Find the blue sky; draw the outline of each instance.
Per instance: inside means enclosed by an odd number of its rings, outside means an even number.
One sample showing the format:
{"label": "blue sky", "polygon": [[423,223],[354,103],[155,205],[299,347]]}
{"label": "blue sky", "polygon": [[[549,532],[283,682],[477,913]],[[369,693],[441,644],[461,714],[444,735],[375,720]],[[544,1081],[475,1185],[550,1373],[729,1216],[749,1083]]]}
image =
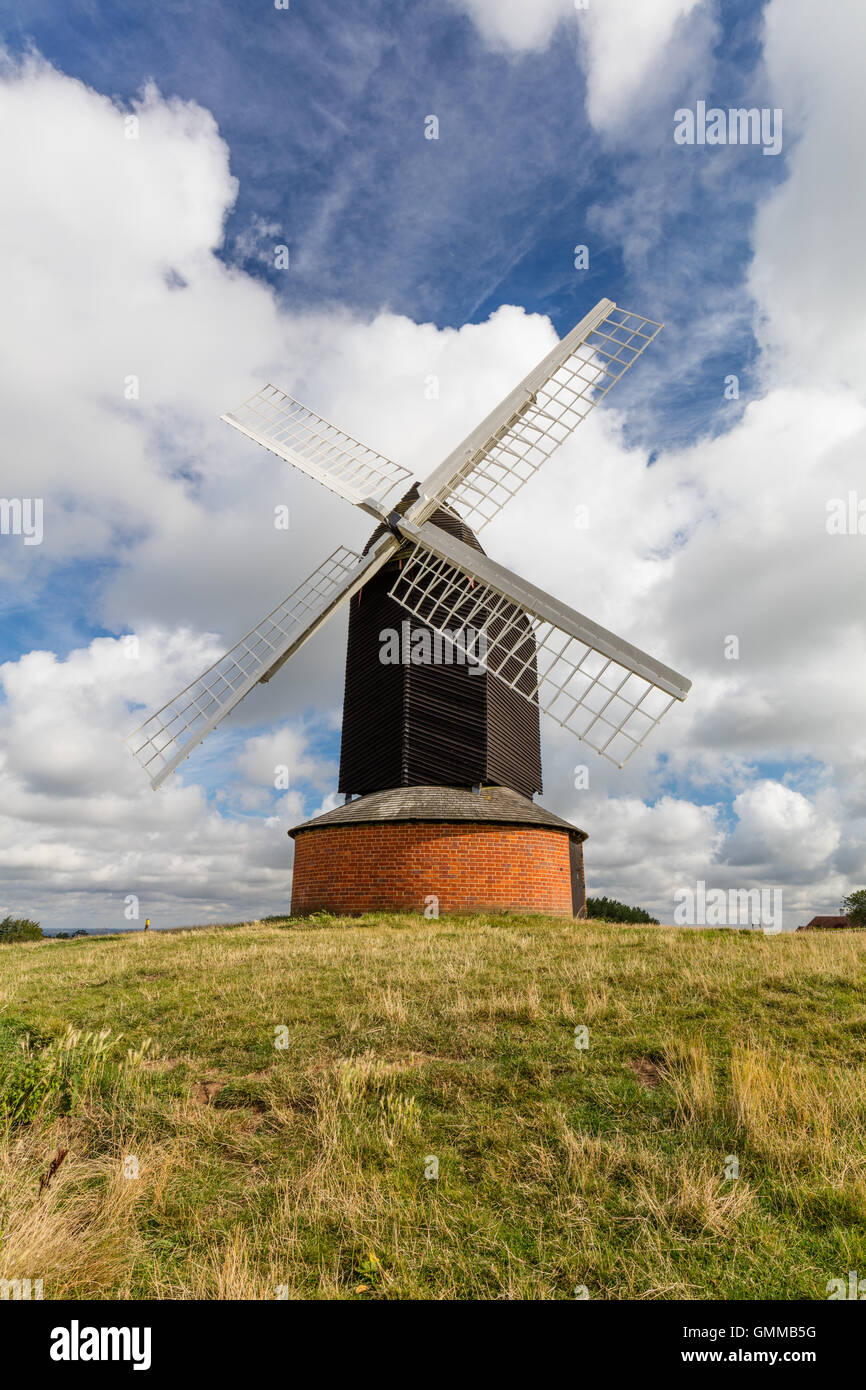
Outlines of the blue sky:
{"label": "blue sky", "polygon": [[[58,283],[41,307],[48,333],[94,353],[92,383],[63,357],[52,421],[30,415],[31,477],[63,529],[3,569],[1,659],[17,667],[23,685],[3,687],[10,729],[37,651],[54,653],[55,674],[71,680],[70,652],[100,663],[122,634],[152,629],[186,680],[182,651],[230,644],[338,541],[364,540],[364,522],[299,487],[289,494],[301,520],[288,564],[270,533],[249,544],[261,517],[288,493],[280,475],[217,432],[214,415],[234,404],[234,380],[277,378],[319,409],[330,405],[377,447],[438,452],[478,418],[485,391],[501,394],[534,361],[529,320],[495,317],[504,305],[547,317],[560,336],[602,295],[666,323],[664,334],[622,384],[598,438],[593,514],[617,520],[616,561],[601,526],[587,543],[564,534],[534,575],[600,621],[670,644],[667,656],[702,687],[680,746],[663,744],[631,780],[601,781],[586,811],[569,800],[569,752],[546,752],[546,801],[608,839],[622,818],[689,816],[689,873],[747,862],[755,882],[797,882],[792,900],[830,909],[859,855],[859,772],[841,771],[795,699],[799,598],[780,583],[780,567],[810,532],[813,500],[783,496],[780,451],[788,448],[786,393],[825,392],[795,434],[805,459],[792,467],[804,486],[824,445],[807,422],[842,418],[828,477],[846,486],[860,417],[843,351],[808,364],[792,301],[800,270],[806,316],[834,262],[852,245],[843,210],[806,266],[798,267],[793,215],[808,216],[836,162],[812,156],[835,98],[824,42],[811,45],[803,5],[664,0],[650,36],[637,36],[634,0],[610,0],[587,19],[559,0],[543,0],[544,23],[525,34],[513,3],[292,4],[286,12],[245,0],[228,5],[0,4],[0,34],[14,72],[34,51],[58,76],[32,75],[51,97],[21,122],[47,125],[36,141],[51,179],[51,121],[73,124],[89,103],[69,192],[58,191],[57,261],[68,238],[92,246],[65,272],[33,257],[34,284]],[[325,804],[338,747],[340,634],[299,664],[290,691],[259,691],[178,779],[194,816],[284,826]],[[76,400],[107,397],[97,362],[113,334],[120,374],[137,352],[160,384],[135,424],[119,403],[81,427],[82,462],[59,481],[46,474]],[[700,101],[719,106],[785,107],[785,142],[777,158],[753,146],[681,147],[672,140],[674,110]],[[394,343],[413,325],[408,355],[440,352],[468,393],[445,422],[421,420]],[[118,113],[152,109],[163,147],[139,177],[100,141],[109,99]],[[663,905],[670,877],[688,872],[676,851],[664,878],[644,891],[639,866],[656,833],[631,857],[599,856],[597,890]],[[293,801],[250,783],[253,754],[284,718],[294,731]],[[811,650],[830,638],[820,604],[836,611],[861,558],[838,547],[823,558]],[[102,910],[123,874],[103,889],[91,849],[72,852],[66,914]],[[284,839],[255,876],[238,869],[221,902],[275,909]],[[44,769],[21,781],[21,826],[33,816],[56,847],[64,831],[35,800],[56,782]],[[28,181],[22,153],[19,239],[22,257],[53,210]],[[162,883],[166,914],[177,922],[191,909],[162,869],[136,861],[137,885]],[[828,847],[805,877],[791,847],[797,823]],[[148,227],[146,241],[106,208],[120,184]],[[562,471],[528,508],[543,529],[571,476]],[[721,660],[721,638],[742,630],[752,673]],[[176,287],[144,298],[132,281],[150,265]],[[12,834],[8,862],[18,898],[33,881]],[[105,309],[77,302],[72,280],[94,276],[99,303],[105,269]],[[516,523],[497,534],[499,558],[519,569]],[[125,707],[163,691],[155,666]],[[208,379],[203,360],[218,337],[226,350]],[[839,6],[836,51],[857,8]],[[274,245],[290,247],[290,271],[274,268]],[[9,98],[24,104],[28,80],[10,81]],[[589,246],[590,268],[575,270],[575,245]],[[201,178],[201,213],[183,199]],[[97,189],[87,222],[79,187]],[[428,115],[439,119],[439,139],[423,138]],[[730,372],[740,381],[737,401],[723,395]],[[44,884],[51,912],[64,884]],[[87,99],[77,105],[69,78],[85,84]],[[129,254],[129,303],[118,272]],[[477,324],[476,340],[447,334]],[[198,351],[202,374],[184,373]],[[838,101],[855,101],[853,77]],[[789,204],[784,233],[772,225]]]}

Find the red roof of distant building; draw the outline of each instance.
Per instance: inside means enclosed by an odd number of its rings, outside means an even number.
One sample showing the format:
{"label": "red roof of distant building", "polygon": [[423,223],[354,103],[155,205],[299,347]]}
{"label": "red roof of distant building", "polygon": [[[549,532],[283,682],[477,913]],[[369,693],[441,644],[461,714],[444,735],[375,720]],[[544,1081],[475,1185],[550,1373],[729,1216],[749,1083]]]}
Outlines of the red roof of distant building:
{"label": "red roof of distant building", "polygon": [[848,916],[815,916],[808,924],[798,927],[797,930],[819,930],[842,929],[849,927],[850,924]]}

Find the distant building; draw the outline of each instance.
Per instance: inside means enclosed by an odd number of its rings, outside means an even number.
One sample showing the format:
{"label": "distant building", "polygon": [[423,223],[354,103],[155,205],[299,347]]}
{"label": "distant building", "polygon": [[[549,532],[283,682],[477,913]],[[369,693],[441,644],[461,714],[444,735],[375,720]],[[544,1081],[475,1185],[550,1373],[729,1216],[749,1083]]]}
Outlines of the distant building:
{"label": "distant building", "polygon": [[851,923],[848,917],[844,915],[838,916],[814,916],[810,922],[797,928],[798,931],[817,931],[849,928]]}

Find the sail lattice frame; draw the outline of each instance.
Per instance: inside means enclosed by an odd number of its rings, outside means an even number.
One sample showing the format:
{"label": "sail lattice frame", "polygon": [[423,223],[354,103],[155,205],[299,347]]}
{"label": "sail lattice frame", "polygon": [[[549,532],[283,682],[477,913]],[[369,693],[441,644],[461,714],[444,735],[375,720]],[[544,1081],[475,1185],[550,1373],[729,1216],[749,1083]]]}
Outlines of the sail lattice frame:
{"label": "sail lattice frame", "polygon": [[620,308],[615,308],[598,324],[573,343],[563,338],[561,358],[547,376],[460,468],[459,478],[441,496],[476,533],[490,522],[607,394],[661,331],[662,325]]}
{"label": "sail lattice frame", "polygon": [[416,617],[455,644],[469,645],[487,669],[617,766],[622,767],[678,699],[684,698],[650,678],[642,661],[631,664],[626,643],[621,643],[615,655],[602,649],[608,644],[600,637],[596,645],[585,620],[572,626],[562,605],[559,622],[551,612],[534,611],[505,591],[418,544],[401,567],[390,594]]}
{"label": "sail lattice frame", "polygon": [[355,439],[273,385],[267,384],[241,405],[220,418],[337,494],[357,505],[371,498],[382,499],[399,486],[403,487],[412,476],[410,471]]}
{"label": "sail lattice frame", "polygon": [[128,736],[126,742],[156,788],[168,774],[277,664],[327,607],[330,600],[341,592],[363,561],[356,553],[341,545],[291,593],[291,594],[215,663]]}

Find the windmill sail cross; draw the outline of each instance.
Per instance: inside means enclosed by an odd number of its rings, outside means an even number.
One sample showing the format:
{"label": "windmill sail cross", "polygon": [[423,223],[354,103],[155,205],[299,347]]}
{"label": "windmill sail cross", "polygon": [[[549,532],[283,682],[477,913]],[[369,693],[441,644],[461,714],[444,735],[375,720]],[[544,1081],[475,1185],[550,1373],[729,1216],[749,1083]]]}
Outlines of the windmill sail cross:
{"label": "windmill sail cross", "polygon": [[449,641],[478,618],[489,641],[484,661],[500,682],[551,715],[621,766],[675,701],[684,699],[691,684],[675,671],[511,573],[429,520],[448,516],[468,528],[469,537],[496,516],[632,366],[661,330],[661,324],[602,299],[468,436],[398,508],[389,497],[411,480],[410,471],[346,433],[270,383],[221,419],[252,440],[383,523],[370,553],[361,558],[342,546],[221,659],[142,724],[126,741],[156,788],[259,682],[267,682],[331,615],[411,542],[413,550],[395,577],[389,596]]}

